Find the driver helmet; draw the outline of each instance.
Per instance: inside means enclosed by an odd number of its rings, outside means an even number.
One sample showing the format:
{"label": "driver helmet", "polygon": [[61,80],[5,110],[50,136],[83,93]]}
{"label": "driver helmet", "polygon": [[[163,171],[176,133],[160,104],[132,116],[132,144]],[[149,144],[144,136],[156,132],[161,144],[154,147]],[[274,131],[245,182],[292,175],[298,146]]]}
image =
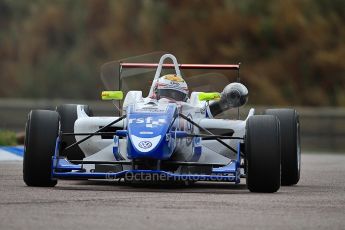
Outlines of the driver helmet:
{"label": "driver helmet", "polygon": [[159,78],[156,84],[155,93],[158,100],[162,98],[165,98],[176,101],[187,101],[189,92],[187,84],[181,76],[174,74],[168,74]]}

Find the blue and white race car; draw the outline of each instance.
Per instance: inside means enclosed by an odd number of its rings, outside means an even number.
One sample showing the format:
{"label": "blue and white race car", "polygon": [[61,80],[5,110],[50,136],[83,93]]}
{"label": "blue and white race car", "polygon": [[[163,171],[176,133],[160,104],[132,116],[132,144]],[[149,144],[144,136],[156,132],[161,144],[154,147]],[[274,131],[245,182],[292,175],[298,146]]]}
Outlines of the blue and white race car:
{"label": "blue and white race car", "polygon": [[[113,100],[115,108],[114,116],[104,117],[95,117],[87,105],[68,104],[57,106],[56,111],[42,110],[33,110],[29,113],[26,129],[23,169],[24,182],[29,186],[56,186],[58,179],[121,179],[139,181],[222,181],[240,183],[241,178],[245,178],[248,189],[252,192],[277,192],[281,185],[293,185],[299,182],[301,157],[298,113],[293,109],[268,109],[261,115],[256,115],[254,108],[250,109],[245,119],[241,120],[238,112],[235,119],[218,119],[220,114],[236,111],[247,102],[248,92],[247,88],[239,82],[239,65],[215,64],[179,64],[173,54],[163,54],[158,61],[144,62],[129,62],[125,60],[107,63],[102,68],[102,78],[110,90],[102,92],[102,100]],[[224,74],[210,73],[182,78],[181,70],[190,71],[195,69],[202,70],[224,71],[233,70],[238,74],[236,82],[229,83]],[[213,90],[215,85],[223,88],[220,93]],[[146,87],[151,86],[149,90],[140,90]],[[172,63],[164,63],[168,59]]]}

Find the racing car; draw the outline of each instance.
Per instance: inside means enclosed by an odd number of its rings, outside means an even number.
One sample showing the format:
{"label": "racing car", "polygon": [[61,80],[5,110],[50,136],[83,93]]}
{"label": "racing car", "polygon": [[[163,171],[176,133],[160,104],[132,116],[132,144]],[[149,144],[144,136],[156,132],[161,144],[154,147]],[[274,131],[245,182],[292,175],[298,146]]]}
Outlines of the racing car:
{"label": "racing car", "polygon": [[[231,182],[239,184],[244,177],[248,188],[251,192],[272,193],[278,191],[281,185],[296,185],[300,178],[301,152],[300,144],[299,117],[295,109],[266,109],[263,114],[256,114],[255,109],[251,108],[246,116],[241,120],[239,112],[235,118],[220,116],[226,112],[239,110],[248,101],[248,90],[240,81],[240,64],[179,64],[174,54],[164,53],[158,61],[146,62],[131,62],[124,60],[107,63],[102,68],[101,76],[108,89],[102,92],[102,99],[111,101],[114,105],[114,114],[110,116],[94,116],[89,106],[76,104],[58,105],[55,111],[43,110],[33,110],[29,113],[26,128],[23,167],[23,179],[27,186],[56,186],[58,179],[123,179],[127,181],[186,181],[193,182],[200,181]],[[212,73],[182,78],[182,71],[197,70],[237,72],[237,80],[228,83],[223,76]],[[212,86],[218,81],[223,90],[213,91]],[[201,78],[205,79],[206,84],[201,84]],[[150,86],[146,91],[139,89]]]}

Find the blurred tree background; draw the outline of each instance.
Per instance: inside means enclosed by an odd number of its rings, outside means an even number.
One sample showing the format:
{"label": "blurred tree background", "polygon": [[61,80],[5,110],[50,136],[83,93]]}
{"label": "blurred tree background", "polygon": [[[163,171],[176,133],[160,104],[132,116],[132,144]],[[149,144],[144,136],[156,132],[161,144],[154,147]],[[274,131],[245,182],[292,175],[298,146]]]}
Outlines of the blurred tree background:
{"label": "blurred tree background", "polygon": [[183,1],[171,0],[167,1],[153,0],[134,1],[124,0],[111,1],[99,0],[64,0],[48,1],[42,0],[22,1],[0,0],[0,97],[98,99],[102,86],[99,76],[99,68],[105,62],[159,50],[169,51],[176,55],[180,61],[192,63],[235,63],[242,62],[242,79],[250,91],[250,103],[256,104],[327,106],[345,106],[345,0],[307,0],[265,1],[253,0],[203,1],[199,0]]}

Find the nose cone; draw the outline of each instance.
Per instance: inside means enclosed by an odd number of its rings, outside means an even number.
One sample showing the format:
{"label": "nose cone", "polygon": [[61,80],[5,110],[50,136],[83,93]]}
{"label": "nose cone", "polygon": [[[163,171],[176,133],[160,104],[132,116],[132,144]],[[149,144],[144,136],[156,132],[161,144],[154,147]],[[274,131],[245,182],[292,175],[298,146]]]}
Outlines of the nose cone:
{"label": "nose cone", "polygon": [[173,151],[170,144],[170,140],[165,137],[167,133],[170,125],[173,119],[174,109],[177,109],[174,105],[171,109],[167,108],[166,113],[154,113],[142,112],[138,111],[128,114],[128,125],[127,123],[128,131],[128,141],[127,148],[128,158],[132,159],[139,158],[167,159],[170,157]]}

